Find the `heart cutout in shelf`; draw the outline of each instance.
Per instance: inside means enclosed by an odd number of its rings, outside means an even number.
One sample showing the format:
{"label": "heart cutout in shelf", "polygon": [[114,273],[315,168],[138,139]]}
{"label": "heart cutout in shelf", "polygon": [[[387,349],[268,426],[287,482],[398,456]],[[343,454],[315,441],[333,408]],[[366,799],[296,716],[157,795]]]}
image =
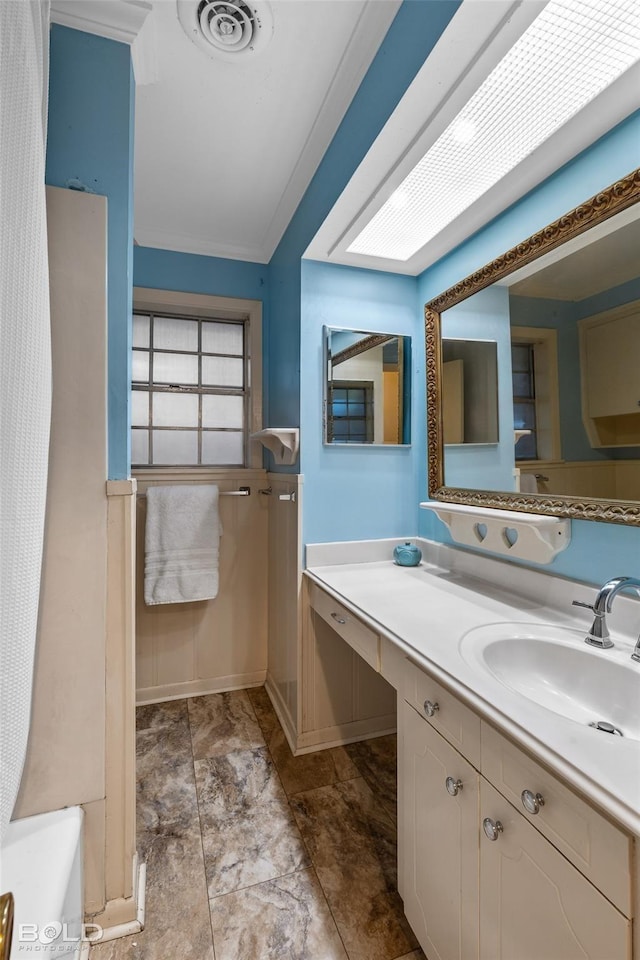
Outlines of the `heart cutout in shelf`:
{"label": "heart cutout in shelf", "polygon": [[518,539],[518,533],[517,529],[505,527],[502,531],[503,540],[510,550],[516,543]]}
{"label": "heart cutout in shelf", "polygon": [[482,523],[476,523],[473,528],[476,537],[481,544],[484,541],[487,535],[487,528],[486,524]]}

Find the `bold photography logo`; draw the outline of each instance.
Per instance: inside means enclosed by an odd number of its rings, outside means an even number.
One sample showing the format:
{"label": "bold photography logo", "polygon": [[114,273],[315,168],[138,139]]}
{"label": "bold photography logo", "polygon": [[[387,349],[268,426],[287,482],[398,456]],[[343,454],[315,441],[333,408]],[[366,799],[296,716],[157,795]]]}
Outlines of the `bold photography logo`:
{"label": "bold photography logo", "polygon": [[74,945],[81,941],[97,942],[102,938],[103,928],[97,924],[70,924],[53,921],[41,925],[26,923],[19,924],[18,935],[19,950],[30,952],[38,951],[42,946],[49,946],[54,945],[56,950],[60,952],[71,952]]}

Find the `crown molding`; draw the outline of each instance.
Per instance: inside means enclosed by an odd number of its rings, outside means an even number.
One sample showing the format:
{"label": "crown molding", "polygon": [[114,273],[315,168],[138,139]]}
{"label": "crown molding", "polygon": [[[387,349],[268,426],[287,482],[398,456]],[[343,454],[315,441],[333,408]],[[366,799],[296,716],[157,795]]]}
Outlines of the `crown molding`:
{"label": "crown molding", "polygon": [[51,0],[51,22],[68,27],[128,44],[132,44],[153,5],[145,0]]}
{"label": "crown molding", "polygon": [[178,253],[182,253],[265,264],[269,262],[272,253],[263,247],[255,246],[236,246],[178,234],[170,232],[151,230],[135,227],[134,229],[136,246],[165,250]]}

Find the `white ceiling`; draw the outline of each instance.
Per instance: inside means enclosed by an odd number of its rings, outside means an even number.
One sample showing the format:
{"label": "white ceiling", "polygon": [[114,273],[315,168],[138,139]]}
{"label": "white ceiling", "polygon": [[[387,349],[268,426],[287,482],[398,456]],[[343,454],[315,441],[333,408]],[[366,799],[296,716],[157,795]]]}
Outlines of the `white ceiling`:
{"label": "white ceiling", "polygon": [[[256,55],[240,56],[235,63],[208,57],[187,38],[178,19],[176,0],[52,0],[52,20],[131,44],[136,76],[134,235],[139,245],[268,263],[394,17],[402,0],[270,0],[275,30],[267,47]],[[449,251],[639,106],[640,64],[631,69],[495,187],[405,263],[347,253],[350,240],[389,197],[415,161],[437,137],[547,0],[464,0],[452,20],[306,251],[309,258],[416,275]]]}
{"label": "white ceiling", "polygon": [[140,245],[268,263],[399,6],[399,0],[270,0],[274,24],[273,38],[263,51],[232,63],[208,57],[187,38],[178,19],[175,0],[155,0],[133,47],[137,78],[135,136],[134,235]]}

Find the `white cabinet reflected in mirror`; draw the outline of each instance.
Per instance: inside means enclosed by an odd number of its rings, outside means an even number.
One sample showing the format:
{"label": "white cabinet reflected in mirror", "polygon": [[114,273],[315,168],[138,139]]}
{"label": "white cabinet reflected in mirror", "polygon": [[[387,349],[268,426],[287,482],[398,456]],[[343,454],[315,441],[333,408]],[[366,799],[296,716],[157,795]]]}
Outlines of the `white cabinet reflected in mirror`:
{"label": "white cabinet reflected in mirror", "polygon": [[411,338],[397,335],[349,329],[324,327],[324,358],[326,375],[324,379],[324,442],[330,444],[379,445],[383,446],[408,445],[410,441],[411,377]]}
{"label": "white cabinet reflected in mirror", "polygon": [[497,342],[449,338],[445,336],[442,342],[442,396],[443,440],[445,445],[460,444],[496,444],[499,438],[498,421],[498,401]]}

